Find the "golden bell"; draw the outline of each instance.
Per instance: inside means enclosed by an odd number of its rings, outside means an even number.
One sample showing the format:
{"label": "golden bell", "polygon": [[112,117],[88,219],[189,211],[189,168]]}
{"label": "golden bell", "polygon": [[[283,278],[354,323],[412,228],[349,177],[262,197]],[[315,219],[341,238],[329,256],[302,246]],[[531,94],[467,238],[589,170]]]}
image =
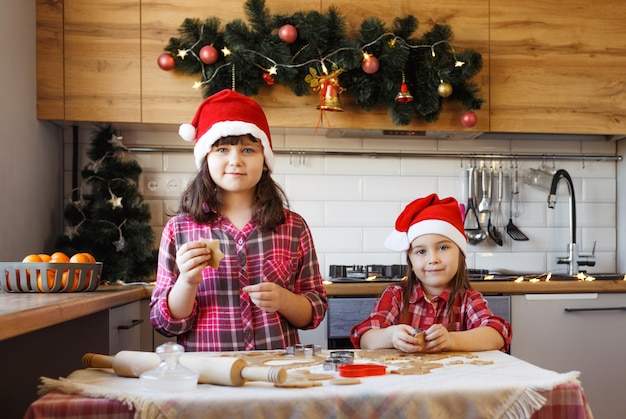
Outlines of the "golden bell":
{"label": "golden bell", "polygon": [[413,96],[409,92],[407,84],[403,81],[400,86],[400,90],[396,96],[394,101],[401,103],[406,103],[411,102],[414,100]]}
{"label": "golden bell", "polygon": [[340,112],[344,111],[340,101],[339,96],[340,91],[338,86],[330,80],[326,80],[323,84],[319,94],[320,98],[320,104],[315,108],[318,109],[327,111]]}

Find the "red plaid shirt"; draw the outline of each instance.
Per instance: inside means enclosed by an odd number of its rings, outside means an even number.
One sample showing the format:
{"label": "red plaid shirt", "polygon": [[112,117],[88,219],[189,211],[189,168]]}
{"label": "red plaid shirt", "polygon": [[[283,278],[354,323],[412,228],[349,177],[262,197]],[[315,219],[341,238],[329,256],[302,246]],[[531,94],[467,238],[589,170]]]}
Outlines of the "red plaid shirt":
{"label": "red plaid shirt", "polygon": [[[313,320],[307,328],[316,328],[323,319],[327,308],[327,300],[310,231],[304,219],[296,213],[285,210],[286,222],[276,227],[276,232],[262,232],[250,221],[240,232],[228,219],[223,217],[213,224],[200,225],[186,215],[177,215],[169,220],[163,231],[160,245],[156,283],[151,300],[151,322],[155,329],[166,336],[178,336],[178,341],[189,351],[227,351],[281,349],[299,343],[297,328],[291,324],[278,312],[268,313],[255,306],[241,288],[248,285],[272,281],[294,293],[308,297],[313,309]],[[174,320],[168,308],[167,297],[179,274],[175,259],[176,252],[184,243],[200,239],[220,239],[220,248],[225,255],[216,271],[209,267],[203,270],[203,280],[198,289],[194,308],[190,317]]]}
{"label": "red plaid shirt", "polygon": [[[450,328],[449,319],[448,301],[450,296],[449,290],[444,291],[429,302],[426,298],[420,283],[413,289],[410,301],[408,324],[415,328],[427,329],[434,324],[441,324],[449,330],[458,331],[467,330],[483,326],[490,326],[497,330],[503,337],[505,341],[504,351],[508,351],[512,336],[510,324],[500,317],[494,315],[488,307],[487,302],[481,293],[473,289],[469,289],[457,296],[453,305],[455,324]],[[355,348],[360,348],[360,340],[363,334],[371,329],[385,328],[392,325],[400,324],[400,319],[403,308],[403,288],[399,285],[395,284],[387,287],[378,300],[370,316],[361,323],[352,328],[350,338]]]}

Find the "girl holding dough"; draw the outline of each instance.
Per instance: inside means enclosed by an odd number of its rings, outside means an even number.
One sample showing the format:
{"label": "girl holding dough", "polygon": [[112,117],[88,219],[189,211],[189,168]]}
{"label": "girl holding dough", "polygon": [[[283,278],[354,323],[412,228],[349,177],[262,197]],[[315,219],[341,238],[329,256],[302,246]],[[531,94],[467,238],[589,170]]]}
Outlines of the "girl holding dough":
{"label": "girl holding dough", "polygon": [[465,257],[467,243],[458,202],[453,198],[439,199],[435,193],[423,198],[419,198],[407,205],[396,221],[395,230],[386,238],[385,246],[391,250],[407,252],[407,279],[400,284],[388,286],[378,300],[370,316],[351,330],[351,341],[356,348],[370,349],[393,348],[406,352],[419,352],[508,350],[512,337],[510,324],[492,313],[481,293],[471,288],[467,275]]}
{"label": "girl holding dough", "polygon": [[271,177],[274,159],[269,128],[264,112],[255,101],[232,90],[224,90],[202,101],[191,124],[182,124],[178,132],[184,140],[195,141],[194,152],[198,173],[181,196],[179,212],[167,222],[161,237],[156,282],[151,301],[151,322],[155,329],[166,336],[175,336],[187,351],[226,351],[282,349],[299,343],[298,329],[316,328],[325,316],[327,300],[310,231],[303,217],[289,210],[285,194]]}

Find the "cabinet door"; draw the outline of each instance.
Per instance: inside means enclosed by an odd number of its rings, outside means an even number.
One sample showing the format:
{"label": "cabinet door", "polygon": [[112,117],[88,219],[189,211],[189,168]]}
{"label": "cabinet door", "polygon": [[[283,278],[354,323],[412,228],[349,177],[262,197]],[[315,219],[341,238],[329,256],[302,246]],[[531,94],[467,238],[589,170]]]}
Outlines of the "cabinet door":
{"label": "cabinet door", "polygon": [[615,0],[596,2],[585,0],[575,0],[564,3],[560,1],[532,0],[512,3],[508,0],[490,0],[491,70],[491,131],[563,133],[622,134],[626,131],[626,91],[623,87],[623,70],[626,65],[624,46],[626,42],[626,28],[623,24],[623,18],[626,14],[626,2]]}
{"label": "cabinet door", "polygon": [[[245,0],[210,2],[198,0],[182,0],[174,2],[164,2],[156,0],[142,0],[141,14],[142,30],[142,123],[163,123],[178,124],[190,122],[203,98],[201,90],[197,90],[192,87],[197,78],[178,74],[173,71],[162,71],[157,64],[158,55],[162,54],[171,37],[178,37],[178,29],[186,18],[197,18],[203,20],[209,17],[218,17],[221,21],[221,30],[228,23],[236,19],[241,19],[247,22],[244,5]],[[267,0],[265,4],[272,14],[287,14],[302,10],[319,10],[319,0],[311,0],[292,2],[281,0]],[[280,125],[272,116],[272,107],[276,107],[276,103],[267,110],[270,125]],[[278,110],[279,113],[294,106],[293,102]],[[284,93],[294,98],[296,97],[285,89]],[[262,102],[262,98],[254,98]]]}
{"label": "cabinet door", "polygon": [[112,0],[64,0],[64,11],[65,120],[81,121],[140,122],[141,114],[140,11],[140,1]]}
{"label": "cabinet door", "polygon": [[626,366],[622,358],[626,344],[626,294],[533,294],[512,296],[512,321],[513,337],[511,348],[512,355],[544,368],[560,372],[581,371],[580,379],[595,417],[602,418],[618,417],[626,411],[626,401],[623,396],[623,390],[626,386]]}
{"label": "cabinet door", "polygon": [[[470,6],[467,1],[453,0],[426,1],[404,0],[392,2],[384,2],[376,0],[364,0],[357,2],[350,0],[322,0],[322,11],[333,5],[346,17],[348,35],[353,37],[358,33],[363,19],[374,16],[378,17],[391,29],[394,18],[412,15],[418,20],[418,28],[412,37],[419,38],[436,24],[449,24],[455,36],[452,42],[455,49],[473,49],[481,54],[483,61],[483,69],[473,81],[480,87],[480,97],[489,98],[489,0],[472,1]],[[346,112],[331,115],[333,126],[342,126],[371,129],[398,129],[389,118],[388,110],[384,108],[374,109],[365,113],[351,100],[348,94],[341,101]],[[415,117],[410,125],[400,128],[408,130],[465,130],[459,119],[465,110],[461,102],[444,100],[442,111],[437,122],[427,123]],[[472,131],[487,131],[489,127],[489,103],[487,100],[479,110],[475,110],[479,120]]]}
{"label": "cabinet door", "polygon": [[142,337],[141,326],[144,322],[141,315],[141,301],[135,301],[135,302],[109,309],[109,354],[114,355],[123,350],[133,350],[137,351],[142,349],[141,342]]}
{"label": "cabinet door", "polygon": [[63,59],[64,55],[63,44],[63,2],[59,1],[52,2],[48,0],[37,0],[36,4],[37,40],[36,46],[37,92],[37,119],[64,120],[64,83],[63,72],[64,66]]}

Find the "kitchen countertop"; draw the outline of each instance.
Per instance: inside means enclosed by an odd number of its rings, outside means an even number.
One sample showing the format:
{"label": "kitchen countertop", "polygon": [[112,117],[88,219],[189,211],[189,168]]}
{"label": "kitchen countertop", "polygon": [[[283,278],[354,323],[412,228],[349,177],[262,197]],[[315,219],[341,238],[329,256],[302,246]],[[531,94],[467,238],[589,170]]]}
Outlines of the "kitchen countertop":
{"label": "kitchen countertop", "polygon": [[143,284],[115,285],[103,284],[94,291],[87,292],[53,293],[14,293],[0,291],[0,341],[95,313],[100,311],[150,297],[150,290]]}
{"label": "kitchen countertop", "polygon": [[[0,291],[0,341],[41,329],[111,308],[150,297],[152,288],[151,284],[137,283],[128,285],[108,284],[102,285],[92,292],[61,293],[9,293]],[[526,281],[519,283],[511,281],[485,281],[471,281],[472,288],[487,294],[567,293],[626,293],[626,280],[607,280],[585,281],[574,280],[564,281],[548,281],[534,282]],[[359,283],[325,283],[328,296],[378,296],[390,282],[361,282]]]}
{"label": "kitchen countertop", "polygon": [[[626,292],[626,280],[606,280],[584,281],[579,280],[547,281],[534,282],[528,281],[519,282],[509,281],[499,281],[482,280],[469,282],[473,288],[485,294],[527,294],[532,293],[536,294],[549,293],[611,293]],[[390,282],[381,282],[337,283],[325,283],[328,296],[377,296],[381,294],[385,287],[391,284]]]}

